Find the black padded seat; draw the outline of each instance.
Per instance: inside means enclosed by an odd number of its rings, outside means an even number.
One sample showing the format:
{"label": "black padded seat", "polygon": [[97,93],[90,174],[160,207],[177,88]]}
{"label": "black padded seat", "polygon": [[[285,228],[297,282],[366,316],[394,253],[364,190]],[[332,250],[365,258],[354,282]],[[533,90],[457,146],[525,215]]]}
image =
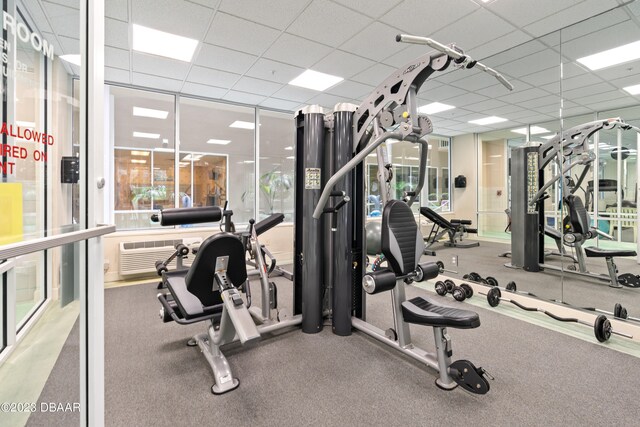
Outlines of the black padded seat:
{"label": "black padded seat", "polygon": [[616,257],[620,256],[624,257],[629,256],[637,256],[636,251],[632,250],[609,250],[596,247],[584,247],[585,253],[587,257],[612,257],[616,256]]}
{"label": "black padded seat", "polygon": [[218,304],[211,306],[203,306],[201,302],[195,295],[188,291],[185,279],[188,270],[164,272],[165,284],[173,296],[178,307],[185,319],[192,319],[198,317],[207,316],[211,314],[222,313],[222,301]]}
{"label": "black padded seat", "polygon": [[440,305],[427,298],[420,297],[416,297],[402,303],[402,312],[404,320],[408,323],[411,323],[436,327],[449,327],[463,329],[468,329],[480,327],[480,320],[478,314],[472,311],[458,309],[446,306]]}

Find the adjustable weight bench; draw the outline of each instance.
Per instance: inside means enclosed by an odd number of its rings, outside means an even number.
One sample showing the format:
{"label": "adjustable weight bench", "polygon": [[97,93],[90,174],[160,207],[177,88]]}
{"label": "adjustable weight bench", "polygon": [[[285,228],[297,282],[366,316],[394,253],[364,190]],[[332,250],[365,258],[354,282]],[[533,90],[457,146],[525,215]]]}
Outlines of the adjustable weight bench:
{"label": "adjustable weight bench", "polygon": [[[436,263],[419,263],[422,253],[423,239],[410,208],[404,201],[390,200],[384,208],[382,218],[382,252],[388,261],[388,268],[370,273],[363,277],[363,287],[367,293],[372,294],[392,290],[394,321],[396,327],[397,347],[407,354],[439,371],[439,377],[436,381],[436,385],[445,390],[451,390],[459,385],[471,393],[483,394],[489,391],[489,384],[482,368],[477,368],[470,362],[466,360],[451,362],[452,352],[451,339],[447,332],[447,327],[465,329],[477,328],[481,325],[478,314],[472,311],[459,309],[441,305],[427,297],[416,297],[406,301],[404,284],[437,277],[439,269]],[[414,347],[411,341],[409,324],[432,326],[434,335],[436,350],[434,355]],[[353,326],[365,330],[365,326],[353,318]]]}
{"label": "adjustable weight bench", "polygon": [[428,249],[447,233],[449,241],[444,243],[445,246],[465,248],[475,247],[479,246],[479,242],[461,242],[466,234],[477,234],[477,229],[468,227],[472,224],[470,220],[453,219],[450,221],[443,217],[433,210],[427,207],[420,207],[420,213],[433,223],[432,227],[428,236],[424,240],[427,244],[424,250],[424,254],[431,255],[435,255],[435,251]]}

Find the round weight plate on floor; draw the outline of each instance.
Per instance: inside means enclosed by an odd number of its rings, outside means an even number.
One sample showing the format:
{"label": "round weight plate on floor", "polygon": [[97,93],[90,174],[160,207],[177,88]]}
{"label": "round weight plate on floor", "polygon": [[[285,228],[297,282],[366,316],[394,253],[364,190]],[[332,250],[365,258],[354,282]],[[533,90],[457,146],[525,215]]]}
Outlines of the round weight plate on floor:
{"label": "round weight plate on floor", "polygon": [[605,342],[610,338],[611,334],[611,326],[610,322],[605,315],[600,314],[596,319],[594,326],[594,332],[596,337],[599,342]]}
{"label": "round weight plate on floor", "polygon": [[614,317],[616,318],[620,318],[621,316],[622,306],[620,303],[616,303],[614,307]]}
{"label": "round weight plate on floor", "polygon": [[471,272],[470,274],[469,272],[468,278],[469,280],[477,282],[481,282],[482,278],[479,274],[475,272]]}
{"label": "round weight plate on floor", "polygon": [[435,290],[438,295],[442,296],[446,295],[447,291],[446,286],[443,281],[437,281],[435,285]]}
{"label": "round weight plate on floor", "polygon": [[390,328],[385,331],[385,336],[390,339],[394,341],[397,341],[397,335],[396,331],[392,328]]}
{"label": "round weight plate on floor", "polygon": [[489,304],[491,307],[495,307],[499,305],[500,301],[501,293],[500,289],[496,287],[493,288],[488,291],[487,296],[487,300]]}
{"label": "round weight plate on floor", "polygon": [[444,271],[444,263],[441,261],[437,261],[436,264],[438,266],[440,274],[441,273],[445,272]]}
{"label": "round weight plate on floor", "polygon": [[622,307],[620,313],[620,318],[623,319],[627,319],[628,317],[628,313],[626,308],[624,307]]}
{"label": "round weight plate on floor", "polygon": [[464,291],[467,299],[472,297],[474,292],[473,293],[473,288],[469,285],[465,283],[464,283],[459,286],[464,290]]}
{"label": "round weight plate on floor", "polygon": [[469,274],[465,274],[464,276],[463,274],[463,280],[465,280],[469,279]]}
{"label": "round weight plate on floor", "polygon": [[499,286],[497,279],[496,279],[493,277],[489,276],[485,279],[487,284],[493,287],[495,286],[495,287]]}
{"label": "round weight plate on floor", "polygon": [[506,286],[506,290],[512,292],[516,292],[517,290],[517,286],[515,282],[514,281],[510,281]]}
{"label": "round weight plate on floor", "polygon": [[452,292],[452,294],[455,300],[461,302],[465,300],[466,298],[466,294],[464,290],[460,287],[455,287]]}
{"label": "round weight plate on floor", "polygon": [[455,283],[451,280],[450,279],[446,279],[444,282],[447,292],[452,292],[455,287],[456,287]]}

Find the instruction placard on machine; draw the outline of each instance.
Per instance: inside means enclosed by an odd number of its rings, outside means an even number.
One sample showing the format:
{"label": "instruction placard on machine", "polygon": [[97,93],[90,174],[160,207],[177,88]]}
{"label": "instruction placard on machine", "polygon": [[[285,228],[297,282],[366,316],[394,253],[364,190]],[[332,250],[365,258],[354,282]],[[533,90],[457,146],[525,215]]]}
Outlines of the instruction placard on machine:
{"label": "instruction placard on machine", "polygon": [[305,189],[316,190],[321,189],[321,168],[305,168]]}

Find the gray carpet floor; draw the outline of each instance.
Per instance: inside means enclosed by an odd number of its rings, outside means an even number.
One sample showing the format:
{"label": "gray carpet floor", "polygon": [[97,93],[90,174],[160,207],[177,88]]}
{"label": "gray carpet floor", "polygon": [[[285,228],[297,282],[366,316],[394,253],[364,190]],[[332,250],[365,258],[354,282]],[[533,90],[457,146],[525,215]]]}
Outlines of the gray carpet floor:
{"label": "gray carpet floor", "polygon": [[[165,324],[159,320],[155,284],[148,284],[106,290],[106,367],[106,425],[111,426],[169,426],[218,425],[232,426],[429,425],[475,425],[479,426],[544,425],[554,426],[583,425],[638,425],[637,380],[640,376],[640,364],[637,358],[508,317],[491,310],[477,309],[483,323],[477,330],[449,330],[453,341],[454,359],[469,359],[494,375],[489,394],[481,397],[458,389],[447,393],[434,386],[435,372],[358,332],[348,337],[334,336],[328,326],[320,334],[308,335],[295,328],[264,339],[250,348],[232,345],[224,349],[235,375],[242,382],[237,390],[222,396],[211,395],[212,375],[208,365],[198,349],[184,346],[190,336],[205,330],[205,325],[181,326],[173,323]],[[369,322],[384,328],[391,326],[391,295],[385,293],[368,298]],[[411,326],[414,343],[425,350],[433,350],[433,337],[430,327]],[[280,306],[291,306],[291,283],[278,277]],[[424,290],[408,286],[407,297],[426,294]],[[470,306],[435,296],[439,302],[466,308]]]}
{"label": "gray carpet floor", "polygon": [[[612,312],[616,303],[620,303],[627,308],[630,316],[640,317],[640,289],[628,288],[611,288],[604,282],[585,278],[565,272],[564,273],[548,270],[541,272],[527,272],[523,270],[505,267],[505,263],[510,263],[510,258],[499,257],[496,255],[510,250],[510,244],[481,241],[479,247],[469,248],[454,248],[436,244],[431,248],[436,250],[436,257],[423,257],[424,260],[442,260],[448,268],[458,273],[445,273],[450,276],[461,279],[464,274],[474,271],[484,277],[491,276],[495,277],[503,288],[510,281],[515,281],[519,290],[530,292],[543,299],[563,301],[577,307],[594,307]],[[620,274],[625,273],[640,274],[640,267],[634,259],[622,258],[614,258]],[[587,267],[589,271],[607,274],[607,269],[604,258],[587,259]],[[565,269],[570,264],[558,257],[549,257],[546,263],[559,266],[563,265]],[[458,267],[451,264],[453,255],[458,257]]]}

